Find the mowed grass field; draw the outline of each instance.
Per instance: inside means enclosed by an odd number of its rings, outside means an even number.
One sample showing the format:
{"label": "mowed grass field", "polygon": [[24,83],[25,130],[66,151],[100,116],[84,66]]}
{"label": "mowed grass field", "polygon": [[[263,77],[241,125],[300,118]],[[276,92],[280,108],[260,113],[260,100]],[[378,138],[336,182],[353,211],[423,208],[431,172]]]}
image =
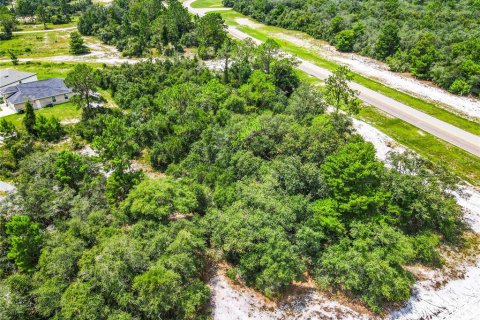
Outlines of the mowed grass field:
{"label": "mowed grass field", "polygon": [[220,0],[199,0],[192,3],[192,7],[197,8],[222,8],[223,6],[222,1]]}

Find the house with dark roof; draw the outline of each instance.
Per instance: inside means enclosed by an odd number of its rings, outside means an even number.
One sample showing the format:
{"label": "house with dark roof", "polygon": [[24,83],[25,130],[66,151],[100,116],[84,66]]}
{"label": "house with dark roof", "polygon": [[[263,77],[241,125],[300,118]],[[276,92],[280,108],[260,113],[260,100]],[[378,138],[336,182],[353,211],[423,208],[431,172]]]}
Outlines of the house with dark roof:
{"label": "house with dark roof", "polygon": [[14,109],[16,111],[20,111],[24,109],[27,101],[31,103],[35,109],[42,108],[46,106],[60,104],[68,101],[73,96],[73,92],[65,84],[63,79],[55,78],[50,79],[19,84],[0,89],[0,95],[2,95],[7,107]]}
{"label": "house with dark roof", "polygon": [[34,73],[18,71],[13,69],[2,69],[4,70],[0,70],[0,89],[5,88],[9,86],[25,83],[37,81],[37,74]]}

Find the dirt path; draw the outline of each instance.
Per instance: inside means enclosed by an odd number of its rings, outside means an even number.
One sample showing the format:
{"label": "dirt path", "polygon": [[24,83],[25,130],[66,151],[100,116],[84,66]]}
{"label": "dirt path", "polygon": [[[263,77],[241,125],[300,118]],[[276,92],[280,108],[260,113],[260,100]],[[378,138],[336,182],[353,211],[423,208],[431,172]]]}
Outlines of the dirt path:
{"label": "dirt path", "polygon": [[39,30],[21,31],[19,31],[13,32],[14,35],[21,34],[43,33],[55,32],[59,32],[72,31],[77,29],[76,25],[72,27],[60,28],[53,29]]}

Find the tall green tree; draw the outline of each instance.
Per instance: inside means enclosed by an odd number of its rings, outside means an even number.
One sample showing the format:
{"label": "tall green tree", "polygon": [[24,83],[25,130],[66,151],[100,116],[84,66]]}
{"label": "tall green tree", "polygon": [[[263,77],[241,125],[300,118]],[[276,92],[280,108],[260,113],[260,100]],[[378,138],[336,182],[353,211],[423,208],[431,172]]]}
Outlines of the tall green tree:
{"label": "tall green tree", "polygon": [[280,47],[278,43],[274,40],[269,38],[262,44],[257,48],[257,58],[258,62],[263,70],[268,74],[270,74],[271,65],[277,56],[278,57],[280,51]]}
{"label": "tall green tree", "polygon": [[42,240],[39,225],[36,223],[31,222],[29,217],[25,215],[14,215],[10,221],[6,223],[6,232],[10,246],[10,249],[7,255],[7,257],[14,260],[19,270],[27,272],[32,271],[36,264],[39,256]]}
{"label": "tall green tree", "polygon": [[65,80],[66,85],[72,89],[76,94],[73,99],[74,103],[83,111],[82,115],[83,119],[87,119],[91,117],[93,97],[96,87],[96,83],[94,75],[95,73],[92,67],[85,64],[77,64],[74,69],[67,76]]}
{"label": "tall green tree", "polygon": [[30,134],[35,135],[36,133],[35,124],[36,126],[36,116],[34,112],[33,106],[30,101],[27,101],[25,105],[25,110],[24,108],[25,115],[22,121],[25,127],[26,131]]}
{"label": "tall green tree", "polygon": [[79,32],[75,31],[70,34],[70,53],[71,53],[75,55],[79,55],[86,54],[90,52],[90,49],[86,46],[82,37]]}
{"label": "tall green tree", "polygon": [[350,114],[357,114],[359,111],[360,101],[357,97],[357,92],[349,87],[349,83],[352,79],[351,73],[348,67],[342,66],[334,71],[327,79],[325,82],[325,88],[326,96],[328,100],[335,108],[338,114],[339,109],[343,109]]}

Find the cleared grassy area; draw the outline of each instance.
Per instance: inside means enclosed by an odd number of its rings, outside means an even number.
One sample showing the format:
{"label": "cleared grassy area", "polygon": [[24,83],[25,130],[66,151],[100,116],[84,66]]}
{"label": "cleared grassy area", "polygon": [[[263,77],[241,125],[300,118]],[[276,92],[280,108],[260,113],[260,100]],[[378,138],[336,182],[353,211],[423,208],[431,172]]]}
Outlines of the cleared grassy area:
{"label": "cleared grassy area", "polygon": [[[47,117],[51,117],[53,116],[59,119],[60,121],[73,119],[81,117],[81,112],[72,102],[67,102],[67,103],[56,105],[52,107],[44,108],[35,110],[36,115],[42,115]],[[23,129],[24,127],[22,122],[25,115],[23,114],[14,114],[1,118],[13,123],[18,129]]]}
{"label": "cleared grassy area", "polygon": [[222,8],[223,6],[221,0],[198,0],[194,2],[193,1],[192,6],[194,8]]}
{"label": "cleared grassy area", "polygon": [[[65,78],[69,72],[73,70],[73,69],[77,63],[61,63],[39,62],[25,62],[14,66],[10,63],[0,63],[0,69],[4,69],[8,68],[15,69],[21,71],[36,73],[39,80],[51,78]],[[101,67],[101,64],[87,63],[94,68]]]}
{"label": "cleared grassy area", "polygon": [[[338,64],[322,57],[312,49],[308,49],[276,36],[279,33],[295,35],[299,35],[306,40],[317,40],[303,33],[261,24],[237,12],[231,10],[229,11],[218,11],[223,17],[228,25],[236,26],[241,31],[257,39],[264,41],[270,38],[275,39],[279,43],[283,50],[298,57],[312,62],[319,66],[332,71],[338,68]],[[480,123],[466,119],[442,108],[434,104],[415,97],[395,89],[385,86],[379,82],[363,76],[354,72],[354,81],[368,88],[381,93],[387,96],[423,112],[471,133],[480,135]],[[254,28],[247,26],[240,26],[235,19],[244,18],[250,19],[252,22],[260,24],[258,28]],[[207,2],[212,3],[221,4],[221,0],[198,0],[191,5],[200,8]]]}
{"label": "cleared grassy area", "polygon": [[45,32],[22,34],[14,34],[13,38],[9,40],[4,40],[0,41],[0,59],[9,59],[9,51],[13,51],[17,56],[19,58],[27,58],[44,57],[69,54],[69,31],[59,31],[57,32]]}
{"label": "cleared grassy area", "polygon": [[[46,24],[47,28],[47,30],[51,30],[58,29],[67,28],[76,26],[77,23],[79,19],[79,17],[75,15],[69,23],[61,24],[56,24],[48,23]],[[20,24],[20,25],[16,27],[19,28],[15,31],[24,31],[28,32],[29,31],[33,31],[44,30],[44,25],[42,24]]]}

